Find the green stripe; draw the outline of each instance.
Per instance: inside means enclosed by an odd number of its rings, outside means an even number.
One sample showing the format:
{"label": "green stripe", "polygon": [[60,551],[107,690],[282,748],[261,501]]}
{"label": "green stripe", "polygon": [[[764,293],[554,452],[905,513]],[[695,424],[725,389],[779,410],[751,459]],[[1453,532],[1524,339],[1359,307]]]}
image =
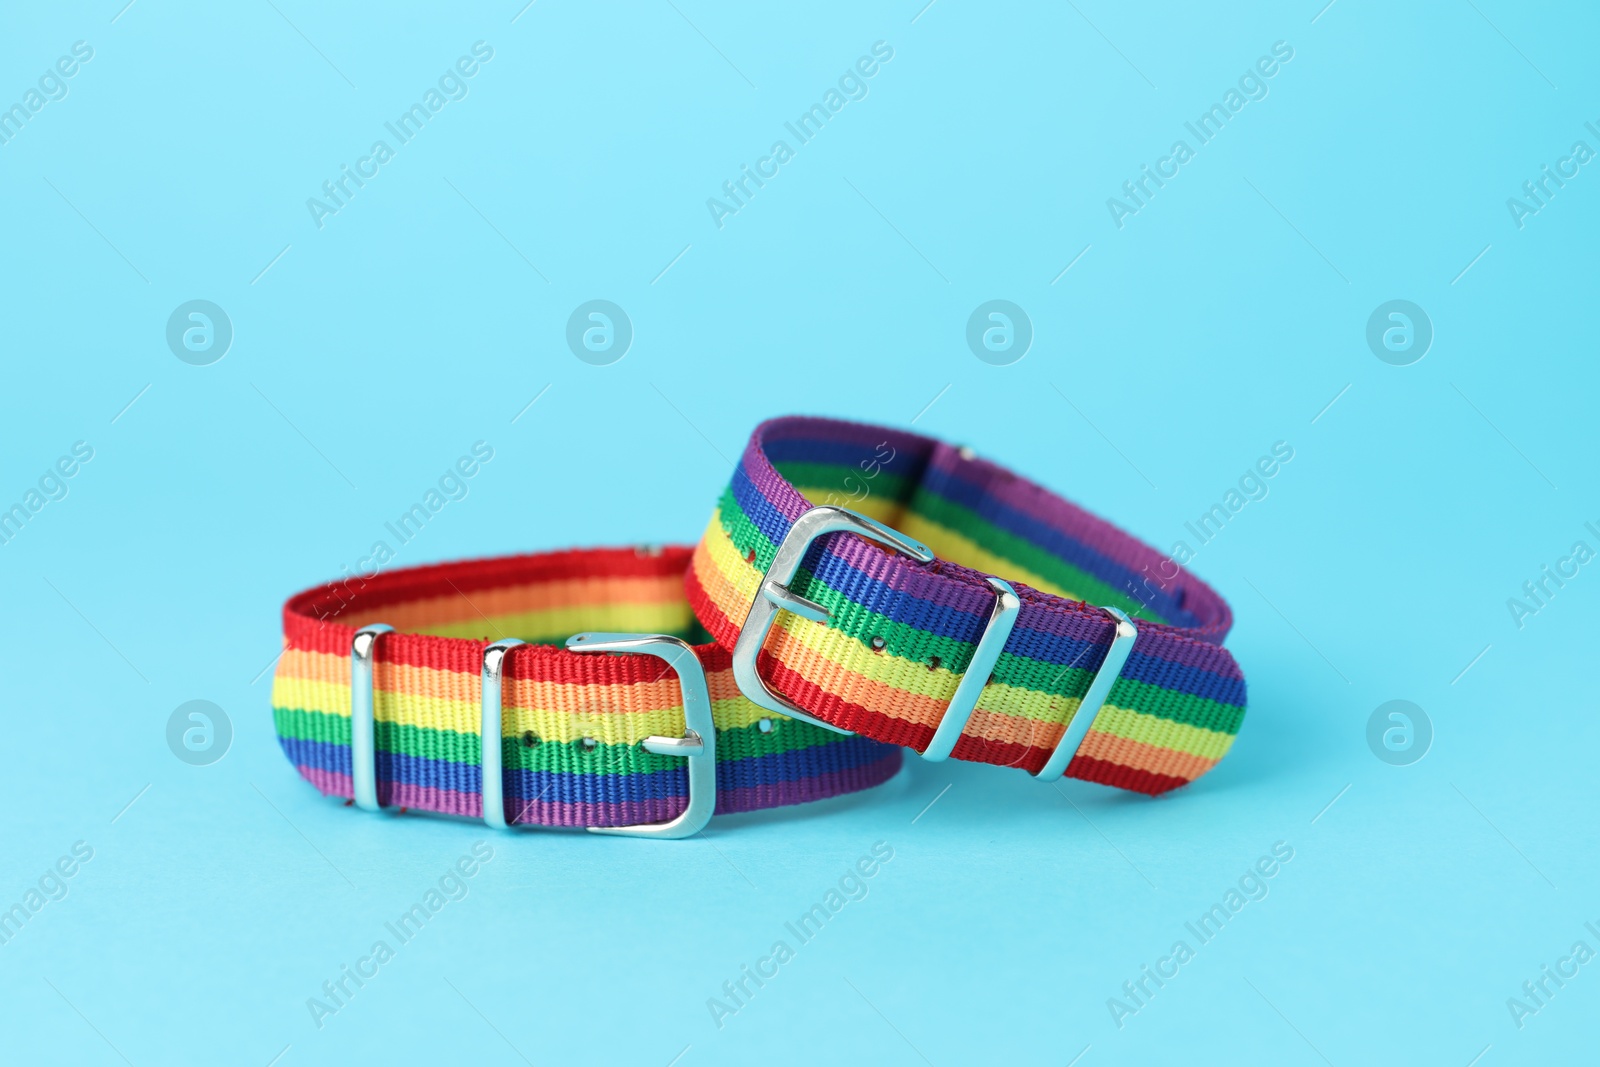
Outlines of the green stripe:
{"label": "green stripe", "polygon": [[1169,622],[1148,609],[1142,602],[1031,541],[988,522],[966,507],[926,489],[919,489],[911,505],[913,512],[973,541],[986,550],[1001,556],[1071,592],[1076,598],[1104,606],[1114,606],[1159,623]]}
{"label": "green stripe", "polygon": [[[520,736],[502,738],[504,764],[507,768],[585,774],[639,774],[684,767],[683,758],[649,753],[639,745],[599,744],[586,752],[580,742],[545,742],[528,747]],[[716,759],[723,763],[827,745],[846,740],[841,736],[803,722],[773,720],[771,732],[762,733],[757,725],[717,730]],[[409,756],[475,766],[480,763],[481,750],[480,735],[380,721],[375,724],[375,739],[378,750]],[[308,709],[273,708],[275,727],[280,737],[345,746],[350,744],[350,717]]]}
{"label": "green stripe", "polygon": [[756,557],[749,562],[763,573],[770,569],[776,553],[776,546],[749,518],[738,503],[730,485],[724,492],[719,502],[719,508],[724,529],[740,553],[746,555],[753,549]]}

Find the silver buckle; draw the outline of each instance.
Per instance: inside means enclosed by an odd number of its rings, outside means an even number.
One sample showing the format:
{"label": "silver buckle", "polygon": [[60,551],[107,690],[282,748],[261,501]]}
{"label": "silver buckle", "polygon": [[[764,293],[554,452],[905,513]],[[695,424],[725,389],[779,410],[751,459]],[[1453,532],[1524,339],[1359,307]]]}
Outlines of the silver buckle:
{"label": "silver buckle", "polygon": [[[663,659],[676,672],[684,698],[686,732],[683,737],[647,736],[640,745],[658,755],[681,756],[689,758],[689,803],[678,817],[665,823],[618,827],[589,827],[591,833],[669,839],[689,837],[703,829],[716,807],[715,731],[710,695],[702,666],[686,641],[663,634],[581,633],[568,638],[567,648],[580,653],[648,654]],[[373,624],[357,630],[351,642],[351,729],[352,779],[355,804],[364,810],[379,811],[376,783],[373,670],[378,636],[395,631],[388,624]],[[486,645],[481,660],[480,761],[483,820],[495,829],[511,829],[505,818],[502,745],[504,661],[510,650],[526,642],[511,637]]]}
{"label": "silver buckle", "polygon": [[[689,760],[689,801],[683,813],[664,823],[616,827],[588,827],[591,833],[669,839],[689,837],[704,828],[716,806],[715,734],[710,696],[703,669],[691,647],[683,640],[663,634],[581,633],[570,637],[565,646],[576,653],[650,654],[664,660],[677,673],[684,700],[686,732],[682,737],[647,736],[641,743],[646,750],[659,755],[682,756]],[[505,829],[502,749],[503,683],[504,659],[509,649],[525,642],[508,638],[485,647],[482,666],[481,751],[483,818],[490,827]]]}
{"label": "silver buckle", "polygon": [[1128,615],[1119,609],[1107,606],[1101,608],[1116,620],[1115,636],[1096,674],[1048,761],[1035,777],[1042,780],[1052,780],[1062,775],[1081,746],[1094,720],[1119,676],[1137,638],[1137,628]]}
{"label": "silver buckle", "polygon": [[648,736],[640,743],[645,750],[660,755],[687,757],[688,763],[689,802],[683,812],[668,822],[616,827],[588,827],[595,834],[679,840],[695,835],[706,826],[716,807],[716,779],[715,732],[711,701],[703,667],[689,643],[670,635],[587,632],[574,635],[565,642],[569,650],[584,653],[646,654],[660,658],[674,670],[681,686],[685,719],[685,733],[682,737]]}
{"label": "silver buckle", "polygon": [[822,535],[839,532],[852,532],[896,550],[920,562],[932,562],[935,554],[925,545],[850,509],[834,506],[813,507],[797,519],[776,550],[775,556],[760,585],[737,639],[731,658],[736,684],[746,698],[765,709],[845,735],[853,733],[816,718],[769,689],[758,673],[758,656],[781,608],[816,622],[829,622],[830,614],[821,605],[792,593],[787,586],[792,582],[812,542]]}
{"label": "silver buckle", "polygon": [[[931,562],[935,557],[929,547],[859,513],[837,506],[820,506],[803,513],[778,546],[772,563],[763,578],[732,652],[733,675],[743,696],[762,707],[842,734],[850,732],[816,718],[769,689],[757,670],[758,657],[780,608],[818,622],[831,620],[823,606],[792,593],[788,588],[813,540],[828,533],[853,532],[895,549],[920,562]],[[948,758],[966,727],[1020,613],[1020,600],[1011,584],[993,576],[986,580],[997,596],[987,626],[933,736],[921,756],[936,762]],[[1060,777],[1072,760],[1120,673],[1138,635],[1133,621],[1118,608],[1103,607],[1117,621],[1114,640],[1059,743],[1036,778],[1047,780]]]}

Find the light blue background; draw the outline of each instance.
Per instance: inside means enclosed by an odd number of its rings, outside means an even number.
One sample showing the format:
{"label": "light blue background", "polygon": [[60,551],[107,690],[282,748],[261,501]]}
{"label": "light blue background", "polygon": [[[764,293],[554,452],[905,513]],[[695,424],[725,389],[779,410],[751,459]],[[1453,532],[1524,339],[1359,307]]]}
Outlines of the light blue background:
{"label": "light blue background", "polygon": [[[1490,1],[1180,4],[804,4],[776,10],[684,0],[581,5],[563,0],[336,11],[299,0],[105,2],[12,6],[0,21],[0,104],[10,104],[79,39],[95,56],[0,152],[4,390],[0,499],[8,506],[79,439],[96,455],[0,554],[5,743],[0,898],[11,903],[79,839],[95,856],[0,952],[5,1060],[47,1063],[748,1063],[1535,1063],[1593,1054],[1600,963],[1591,963],[1519,1031],[1505,1002],[1600,923],[1594,658],[1600,574],[1592,563],[1519,630],[1505,604],[1598,521],[1593,304],[1600,168],[1591,163],[1519,230],[1505,203],[1600,121],[1593,9]],[[1278,440],[1296,455],[1192,564],[1233,603],[1252,706],[1232,755],[1198,785],[1160,802],[984,766],[919,763],[876,793],[801,809],[719,819],[702,838],[673,845],[544,833],[500,838],[468,823],[362,815],[315,795],[277,750],[268,705],[282,599],[356,561],[474,440],[491,442],[496,458],[395,562],[697,537],[749,429],[785,411],[901,424],[975,446],[1166,549]],[[497,851],[471,885],[319,1032],[305,1003],[478,839]],[[896,850],[864,901],[850,904],[720,1031],[705,1006],[880,839]],[[480,39],[495,57],[323,230],[304,204]],[[880,39],[895,58],[720,231],[704,204]],[[1105,204],[1280,39],[1295,58],[1121,230]],[[1295,858],[1120,1031],[1106,1005],[1279,840]],[[236,734],[224,760],[199,769],[174,759],[163,736],[172,709],[194,698],[225,707]],[[567,315],[592,297],[623,305],[637,336],[620,363],[588,366],[564,345]],[[965,347],[966,316],[994,297],[1024,306],[1037,334],[1025,359],[995,368]],[[1424,306],[1437,334],[1422,362],[1394,368],[1366,348],[1367,315],[1395,297]],[[190,367],[165,347],[168,314],[197,297],[226,308],[237,336],[220,363]],[[1424,760],[1393,768],[1367,748],[1367,717],[1391,698],[1419,703],[1436,733]]]}

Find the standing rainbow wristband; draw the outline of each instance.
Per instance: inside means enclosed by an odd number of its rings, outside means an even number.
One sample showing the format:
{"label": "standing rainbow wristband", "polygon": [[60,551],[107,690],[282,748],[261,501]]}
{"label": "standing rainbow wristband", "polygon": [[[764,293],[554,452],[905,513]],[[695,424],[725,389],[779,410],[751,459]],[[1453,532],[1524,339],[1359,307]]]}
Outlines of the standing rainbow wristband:
{"label": "standing rainbow wristband", "polygon": [[[687,581],[690,602],[703,625],[733,656],[734,674],[744,695],[759,705],[821,726],[915,749],[930,760],[947,757],[1017,767],[1046,780],[1065,775],[1153,795],[1187,784],[1214,766],[1230,746],[1244,717],[1246,694],[1242,672],[1222,645],[1232,614],[1220,595],[1186,573],[1162,582],[1162,554],[1042,488],[965,450],[902,431],[833,420],[787,416],[757,427],[695,553]],[[843,497],[851,507],[814,503]]]}

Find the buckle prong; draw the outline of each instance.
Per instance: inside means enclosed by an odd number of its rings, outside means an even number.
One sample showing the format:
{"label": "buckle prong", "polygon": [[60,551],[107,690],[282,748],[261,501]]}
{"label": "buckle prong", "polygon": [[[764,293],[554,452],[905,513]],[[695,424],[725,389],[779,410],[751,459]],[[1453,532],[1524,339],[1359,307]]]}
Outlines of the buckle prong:
{"label": "buckle prong", "polygon": [[770,579],[763,579],[760,591],[762,597],[780,609],[789,611],[815,622],[824,623],[831,621],[831,614],[821,605],[802,597],[790,591],[787,586]]}
{"label": "buckle prong", "polygon": [[668,756],[691,756],[701,754],[704,750],[704,740],[693,731],[689,731],[685,737],[674,737],[652,736],[645,738],[641,743],[641,747],[654,754]]}

